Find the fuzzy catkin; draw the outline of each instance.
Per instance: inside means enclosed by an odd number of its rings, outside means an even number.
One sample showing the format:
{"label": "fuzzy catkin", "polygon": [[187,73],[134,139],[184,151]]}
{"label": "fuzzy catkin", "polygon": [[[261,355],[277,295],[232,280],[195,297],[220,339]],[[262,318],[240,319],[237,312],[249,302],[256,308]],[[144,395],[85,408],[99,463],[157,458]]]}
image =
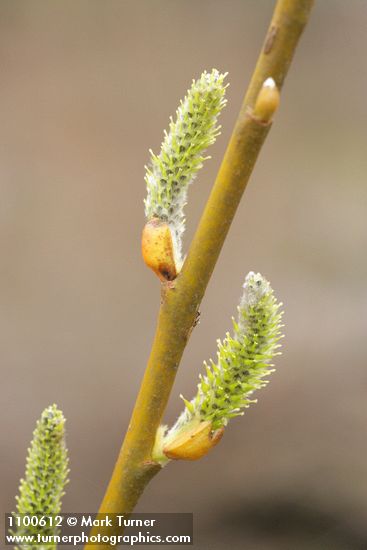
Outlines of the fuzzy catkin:
{"label": "fuzzy catkin", "polygon": [[282,313],[280,309],[282,304],[277,302],[269,282],[259,273],[250,272],[247,276],[243,285],[244,291],[238,309],[238,321],[233,320],[233,335],[227,333],[223,342],[218,340],[217,363],[211,362],[210,366],[204,363],[206,374],[201,376],[196,396],[190,401],[184,399],[185,409],[171,430],[166,434],[165,442],[169,442],[193,422],[211,421],[213,431],[226,425],[231,418],[243,414],[242,409],[247,407],[255,401],[250,398],[253,392],[268,384],[264,378],[273,371],[271,362],[274,356],[278,355],[279,341],[282,336],[281,331],[281,321]]}
{"label": "fuzzy catkin", "polygon": [[171,118],[168,132],[166,132],[159,155],[155,155],[151,150],[151,163],[146,169],[147,196],[145,200],[145,212],[147,219],[157,218],[168,223],[171,230],[174,245],[175,261],[179,270],[182,263],[182,237],[185,227],[185,220],[183,210],[186,203],[188,186],[192,181],[206,158],[202,155],[209,145],[213,144],[219,133],[220,128],[217,124],[218,115],[226,103],[224,81],[226,74],[221,74],[214,68],[210,73],[205,71],[198,80],[194,81],[186,96],[177,109],[175,121]]}
{"label": "fuzzy catkin", "polygon": [[[37,423],[27,457],[25,478],[20,480],[19,494],[16,498],[17,502],[17,511],[14,515],[22,514],[31,515],[48,516],[61,513],[61,502],[68,475],[68,458],[65,443],[65,418],[55,404],[45,409]],[[44,526],[36,526],[18,527],[14,532],[18,535],[38,535],[55,535],[55,527],[48,524]],[[40,547],[29,545],[25,546],[17,545],[18,550],[32,550]],[[42,548],[46,550],[53,550],[56,546],[45,544]]]}

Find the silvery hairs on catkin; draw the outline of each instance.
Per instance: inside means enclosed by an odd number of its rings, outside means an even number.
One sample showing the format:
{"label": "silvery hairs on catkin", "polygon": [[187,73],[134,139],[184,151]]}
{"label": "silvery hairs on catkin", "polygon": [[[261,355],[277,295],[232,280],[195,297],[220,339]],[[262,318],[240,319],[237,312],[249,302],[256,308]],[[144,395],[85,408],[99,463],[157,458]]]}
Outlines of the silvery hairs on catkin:
{"label": "silvery hairs on catkin", "polygon": [[227,333],[223,342],[218,339],[217,363],[211,362],[210,366],[204,363],[206,375],[201,375],[196,396],[190,402],[184,399],[185,408],[175,424],[164,437],[165,445],[194,422],[210,421],[214,430],[226,425],[231,418],[243,414],[242,409],[248,407],[255,401],[250,398],[253,392],[268,384],[264,378],[273,372],[271,361],[279,352],[281,333],[282,304],[277,302],[269,282],[259,273],[250,272],[246,277],[238,310],[238,319],[233,321],[233,335]]}
{"label": "silvery hairs on catkin", "polygon": [[210,72],[203,72],[200,78],[193,82],[185,97],[181,102],[176,113],[176,121],[171,118],[168,132],[165,131],[160,153],[156,155],[151,151],[150,165],[146,169],[147,196],[145,200],[145,212],[147,219],[157,218],[168,223],[172,234],[176,266],[179,271],[182,264],[182,237],[185,227],[185,219],[183,210],[186,203],[188,186],[193,180],[206,159],[203,154],[207,147],[214,143],[220,132],[220,127],[217,123],[218,116],[226,103],[224,79],[227,76],[214,69]]}

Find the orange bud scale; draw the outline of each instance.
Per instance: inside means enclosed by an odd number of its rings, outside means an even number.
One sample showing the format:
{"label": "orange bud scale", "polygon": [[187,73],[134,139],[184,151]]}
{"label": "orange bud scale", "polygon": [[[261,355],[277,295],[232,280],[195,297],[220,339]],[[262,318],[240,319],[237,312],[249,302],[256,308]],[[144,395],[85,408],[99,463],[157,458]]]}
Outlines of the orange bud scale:
{"label": "orange bud scale", "polygon": [[204,456],[215,446],[216,446],[222,437],[224,432],[224,426],[214,431],[212,429],[212,423],[209,421],[204,421],[181,434],[170,443],[164,447],[163,451],[166,456],[171,459],[182,460],[198,460]]}
{"label": "orange bud scale", "polygon": [[168,224],[156,218],[152,218],[144,227],[142,235],[142,253],[144,261],[148,267],[152,269],[163,282],[170,281],[176,279],[177,273],[174,256],[174,247],[170,228]]}

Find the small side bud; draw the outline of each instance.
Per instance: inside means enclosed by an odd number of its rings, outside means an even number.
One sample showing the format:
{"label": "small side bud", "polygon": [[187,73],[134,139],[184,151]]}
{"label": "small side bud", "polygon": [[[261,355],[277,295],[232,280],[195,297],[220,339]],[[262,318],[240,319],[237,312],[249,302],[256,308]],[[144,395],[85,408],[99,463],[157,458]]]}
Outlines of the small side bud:
{"label": "small side bud", "polygon": [[274,114],[278,108],[280,101],[280,94],[275,82],[273,78],[270,77],[265,80],[261,88],[257,97],[253,113],[254,117],[264,123],[269,123],[272,119]]}
{"label": "small side bud", "polygon": [[171,281],[175,279],[177,275],[177,271],[175,263],[173,242],[170,228],[168,224],[156,218],[152,218],[144,227],[142,235],[142,253],[144,261],[148,267],[152,269],[163,282],[167,281]]}
{"label": "small side bud", "polygon": [[219,442],[223,435],[224,431],[224,426],[214,431],[210,421],[204,421],[180,434],[163,448],[163,452],[169,459],[184,460],[198,460],[207,454]]}

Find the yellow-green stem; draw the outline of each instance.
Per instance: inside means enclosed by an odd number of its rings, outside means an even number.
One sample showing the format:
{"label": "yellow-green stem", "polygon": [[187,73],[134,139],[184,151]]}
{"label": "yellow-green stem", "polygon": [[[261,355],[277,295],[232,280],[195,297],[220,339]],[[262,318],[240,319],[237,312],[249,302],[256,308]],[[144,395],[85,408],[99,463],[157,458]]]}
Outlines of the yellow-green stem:
{"label": "yellow-green stem", "polygon": [[[164,287],[156,332],[149,360],[126,435],[99,513],[130,513],[150,480],[161,468],[150,459],[156,432],[166,407],[180,361],[195,320],[199,306],[232,221],[270,126],[260,122],[251,115],[251,111],[264,80],[271,75],[280,90],[300,36],[306,23],[314,0],[278,0],[268,33],[217,177],[181,272],[173,284],[168,282]],[[113,534],[114,530],[106,527],[105,534]],[[102,550],[103,546],[93,545],[94,550]]]}

